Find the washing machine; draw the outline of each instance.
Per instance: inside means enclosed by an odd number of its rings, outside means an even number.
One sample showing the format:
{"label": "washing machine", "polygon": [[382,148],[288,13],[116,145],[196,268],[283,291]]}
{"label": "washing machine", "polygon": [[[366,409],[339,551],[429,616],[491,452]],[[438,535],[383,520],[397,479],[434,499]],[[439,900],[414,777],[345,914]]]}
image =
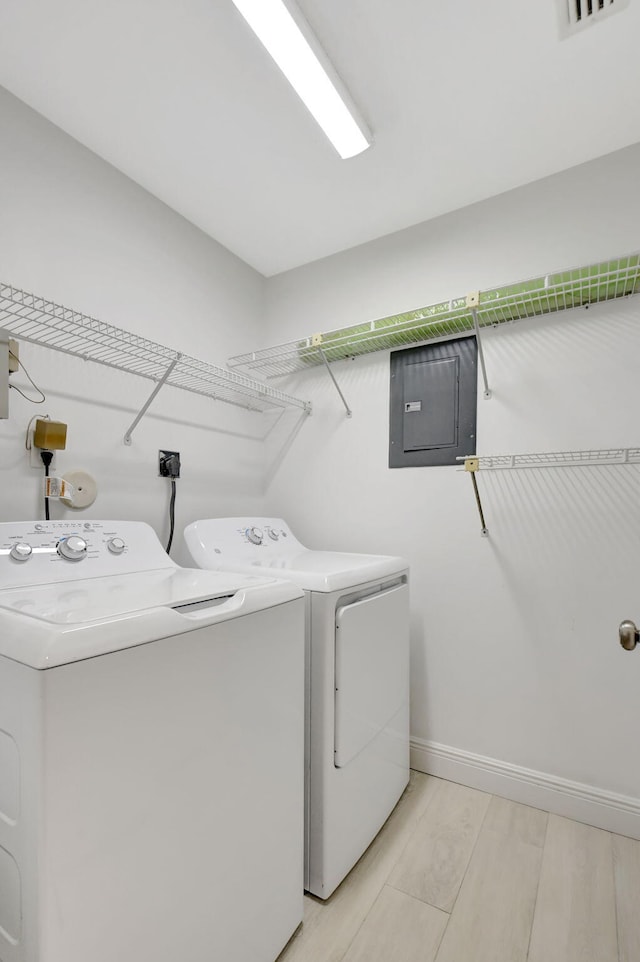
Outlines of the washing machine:
{"label": "washing machine", "polygon": [[185,541],[194,560],[201,568],[277,575],[304,590],[306,602],[305,890],[326,900],[370,844],[396,804],[409,779],[409,574],[406,560],[396,557],[310,550],[302,546],[283,519],[228,518],[195,521],[185,529]]}
{"label": "washing machine", "polygon": [[96,521],[74,526],[67,522],[0,523],[0,959],[5,962],[273,962],[302,919],[304,597],[294,585],[271,578],[179,568],[168,558],[151,528],[143,523]]}

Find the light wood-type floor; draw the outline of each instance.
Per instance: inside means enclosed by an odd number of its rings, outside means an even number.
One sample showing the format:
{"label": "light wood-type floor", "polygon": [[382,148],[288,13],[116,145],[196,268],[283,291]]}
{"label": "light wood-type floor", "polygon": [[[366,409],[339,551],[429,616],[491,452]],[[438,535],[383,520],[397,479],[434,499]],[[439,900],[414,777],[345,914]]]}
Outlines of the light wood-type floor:
{"label": "light wood-type floor", "polygon": [[306,895],[304,923],[280,956],[278,962],[590,962],[640,962],[640,842],[632,840],[430,776],[412,772],[410,784],[390,819],[351,873],[326,903]]}

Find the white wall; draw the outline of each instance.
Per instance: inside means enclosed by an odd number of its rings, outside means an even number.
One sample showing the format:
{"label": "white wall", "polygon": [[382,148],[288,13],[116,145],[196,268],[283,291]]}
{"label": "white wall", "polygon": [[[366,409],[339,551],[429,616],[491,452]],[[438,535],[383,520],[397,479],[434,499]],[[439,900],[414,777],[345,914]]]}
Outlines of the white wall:
{"label": "white wall", "polygon": [[[479,476],[490,537],[482,539],[470,478],[453,467],[387,469],[389,357],[387,352],[335,364],[334,371],[354,412],[349,421],[325,372],[317,368],[283,381],[283,388],[314,400],[314,415],[299,426],[290,414],[271,436],[267,454],[267,510],[286,516],[301,539],[312,546],[406,555],[412,567],[412,736],[428,762],[434,744],[473,763],[480,756],[565,779],[640,800],[636,737],[640,724],[640,656],[624,653],[617,643],[617,625],[624,616],[640,619],[640,468],[636,466],[486,473]],[[267,290],[271,343],[433,303],[469,291],[640,249],[639,145],[516,191],[269,280]],[[640,297],[489,331],[484,339],[493,399],[478,401],[478,451],[487,454],[640,445]],[[464,779],[463,768],[449,770]]]}
{"label": "white wall", "polygon": [[[5,91],[0,90],[0,279],[187,353],[223,365],[227,356],[255,344],[265,288],[262,277],[225,249]],[[168,483],[157,477],[157,450],[162,447],[181,451],[184,472],[178,490],[175,559],[186,562],[181,533],[184,524],[198,516],[260,509],[262,441],[266,419],[166,387],[135,432],[131,448],[123,446],[122,435],[153,387],[151,382],[23,343],[20,357],[48,397],[45,405],[32,405],[11,390],[9,420],[0,422],[0,475],[3,487],[0,520],[41,516],[41,472],[29,467],[24,449],[24,432],[31,416],[43,412],[69,424],[67,449],[58,456],[59,472],[80,467],[95,475],[100,490],[97,502],[80,517],[139,519],[150,522],[164,541],[167,534]],[[77,512],[52,503],[52,517],[80,518]],[[27,390],[28,386],[22,374],[11,380]]]}
{"label": "white wall", "polygon": [[[1,519],[39,516],[41,473],[29,467],[22,443],[28,419],[42,410],[69,423],[68,448],[59,455],[59,470],[82,467],[95,475],[101,490],[91,516],[148,519],[164,539],[169,486],[156,477],[158,447],[181,449],[184,467],[179,492],[177,529],[202,514],[283,513],[309,545],[406,554],[413,571],[413,733],[416,745],[442,745],[473,758],[485,756],[640,799],[640,775],[633,761],[640,714],[637,656],[623,654],[616,644],[616,626],[624,616],[639,618],[637,580],[640,519],[640,472],[636,466],[485,475],[480,478],[491,537],[481,540],[469,479],[452,468],[388,470],[388,353],[374,355],[334,367],[355,413],[348,421],[325,372],[313,369],[285,386],[316,403],[311,419],[288,411],[277,423],[170,389],[162,392],[126,449],[121,436],[149,392],[149,383],[23,343],[20,356],[48,397],[40,409],[11,392],[11,418],[0,424]],[[431,303],[443,298],[640,248],[639,146],[284,275],[265,280],[148,194],[4,92],[0,91],[0,278],[215,363],[245,349]],[[494,398],[479,402],[479,449],[487,453],[638,444],[639,306],[631,300],[487,333],[485,345]],[[78,515],[56,504],[53,517]],[[266,292],[269,331],[261,330]],[[178,536],[176,560],[188,560]]]}

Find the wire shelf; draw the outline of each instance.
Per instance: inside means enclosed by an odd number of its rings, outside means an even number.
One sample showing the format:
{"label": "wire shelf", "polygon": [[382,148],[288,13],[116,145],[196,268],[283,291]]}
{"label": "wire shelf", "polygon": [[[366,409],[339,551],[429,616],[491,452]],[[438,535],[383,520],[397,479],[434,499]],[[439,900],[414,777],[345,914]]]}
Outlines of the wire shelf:
{"label": "wire shelf", "polygon": [[[263,411],[275,408],[296,407],[310,413],[310,403],[291,396],[246,376],[174,351],[167,347],[7,284],[0,283],[0,326],[17,338],[158,382],[162,382],[187,391],[254,411]],[[174,361],[175,365],[167,377],[167,370]]]}
{"label": "wire shelf", "polygon": [[[392,316],[288,342],[262,350],[233,357],[226,362],[231,369],[242,368],[267,379],[288,374],[330,361],[344,359],[382,350],[405,347],[416,343],[471,333],[474,329],[474,318],[464,296],[407,313]],[[476,310],[479,327],[495,326],[522,319],[576,308],[638,293],[640,289],[640,252],[596,264],[559,271],[526,281],[481,292]]]}
{"label": "wire shelf", "polygon": [[474,462],[478,470],[501,470],[510,469],[584,466],[640,463],[640,447],[606,449],[560,452],[552,452],[506,455],[460,457],[456,460],[467,462]]}

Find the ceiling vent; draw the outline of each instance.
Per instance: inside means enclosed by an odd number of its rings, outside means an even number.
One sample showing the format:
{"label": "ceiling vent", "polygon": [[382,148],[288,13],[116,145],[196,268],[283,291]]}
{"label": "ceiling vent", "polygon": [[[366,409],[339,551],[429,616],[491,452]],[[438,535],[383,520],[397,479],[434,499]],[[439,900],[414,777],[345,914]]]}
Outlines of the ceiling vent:
{"label": "ceiling vent", "polygon": [[571,36],[589,26],[595,25],[607,17],[624,10],[629,4],[630,0],[557,0],[560,22],[560,33],[562,38]]}

